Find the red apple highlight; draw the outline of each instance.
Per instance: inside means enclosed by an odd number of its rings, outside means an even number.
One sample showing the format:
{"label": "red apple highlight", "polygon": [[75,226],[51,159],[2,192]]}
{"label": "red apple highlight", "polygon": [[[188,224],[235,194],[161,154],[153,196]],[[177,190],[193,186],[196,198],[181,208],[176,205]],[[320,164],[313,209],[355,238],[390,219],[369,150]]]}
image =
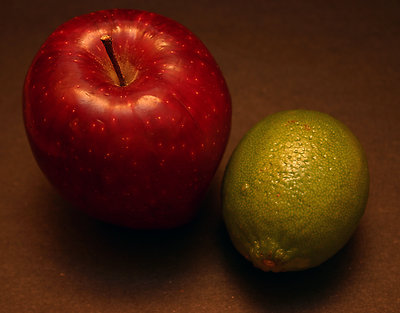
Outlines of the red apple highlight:
{"label": "red apple highlight", "polygon": [[31,148],[40,168],[55,187],[76,206],[96,218],[116,224],[141,229],[169,228],[179,226],[191,220],[219,164],[227,143],[231,122],[231,100],[225,81],[217,64],[203,43],[190,31],[175,21],[153,13],[135,10],[105,10],[77,17],[62,25],[52,33],[39,50],[27,74],[24,87],[24,121]]}

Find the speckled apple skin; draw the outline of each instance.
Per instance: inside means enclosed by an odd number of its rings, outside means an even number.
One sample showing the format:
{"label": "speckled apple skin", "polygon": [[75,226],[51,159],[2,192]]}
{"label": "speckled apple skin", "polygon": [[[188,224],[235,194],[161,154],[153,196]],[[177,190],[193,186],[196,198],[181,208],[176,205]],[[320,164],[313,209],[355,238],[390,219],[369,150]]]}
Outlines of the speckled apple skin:
{"label": "speckled apple skin", "polygon": [[[191,220],[218,166],[226,146],[231,126],[231,101],[227,85],[217,64],[203,43],[190,31],[175,21],[153,13],[135,10],[116,10],[96,12],[74,18],[62,25],[51,34],[39,50],[27,74],[24,87],[23,113],[26,130],[33,153],[41,169],[50,181],[72,204],[96,218],[116,224],[138,229],[167,228],[179,226]],[[128,85],[121,87],[100,38],[105,35],[111,35],[115,54]]]}

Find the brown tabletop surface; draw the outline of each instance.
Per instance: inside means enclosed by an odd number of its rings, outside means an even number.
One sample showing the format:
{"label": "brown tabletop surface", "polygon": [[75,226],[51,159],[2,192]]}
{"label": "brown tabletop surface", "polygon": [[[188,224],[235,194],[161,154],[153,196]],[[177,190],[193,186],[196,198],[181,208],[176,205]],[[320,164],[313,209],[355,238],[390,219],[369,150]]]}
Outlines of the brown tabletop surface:
{"label": "brown tabletop surface", "polygon": [[[37,1],[17,0],[2,4],[1,16],[0,131],[0,312],[324,312],[400,312],[400,44],[400,1],[265,1],[261,0],[231,1],[200,0],[196,1],[97,1],[92,5],[87,1]],[[22,86],[26,72],[34,55],[48,35],[61,23],[75,16],[101,9],[120,7],[153,11],[176,20],[192,30],[205,43],[220,65],[230,89],[233,103],[233,123],[228,147],[196,219],[185,227],[167,232],[127,230],[95,221],[74,209],[60,197],[47,181],[35,163],[26,139],[22,119]],[[328,113],[345,123],[359,139],[366,151],[371,175],[370,195],[366,211],[355,234],[346,246],[331,259],[319,267],[302,272],[273,274],[257,270],[236,252],[230,242],[221,217],[219,190],[224,169],[230,155],[245,132],[266,115],[282,110],[295,108],[313,109]]]}

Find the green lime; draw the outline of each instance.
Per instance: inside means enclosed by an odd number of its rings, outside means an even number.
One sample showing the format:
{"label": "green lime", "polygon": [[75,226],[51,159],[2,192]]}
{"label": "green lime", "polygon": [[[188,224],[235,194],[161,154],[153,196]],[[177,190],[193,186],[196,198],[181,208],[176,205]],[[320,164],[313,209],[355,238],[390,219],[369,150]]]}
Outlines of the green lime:
{"label": "green lime", "polygon": [[266,271],[289,271],[300,270],[316,266],[327,260],[345,245],[355,230],[364,212],[368,196],[369,184],[369,176],[366,158],[360,143],[346,126],[327,114],[308,110],[291,110],[270,115],[259,123],[246,134],[234,151],[225,172],[222,188],[223,217],[231,239],[237,250],[257,267]]}

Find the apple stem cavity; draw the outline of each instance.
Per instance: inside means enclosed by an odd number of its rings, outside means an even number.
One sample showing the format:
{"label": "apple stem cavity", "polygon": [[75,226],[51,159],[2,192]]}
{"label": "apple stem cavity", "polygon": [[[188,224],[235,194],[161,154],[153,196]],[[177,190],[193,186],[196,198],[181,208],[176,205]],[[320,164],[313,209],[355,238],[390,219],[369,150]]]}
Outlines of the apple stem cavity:
{"label": "apple stem cavity", "polygon": [[112,40],[111,36],[107,35],[103,35],[100,39],[102,42],[108,55],[116,73],[119,80],[119,83],[121,87],[122,87],[126,86],[126,82],[116,58],[114,52],[112,45]]}

